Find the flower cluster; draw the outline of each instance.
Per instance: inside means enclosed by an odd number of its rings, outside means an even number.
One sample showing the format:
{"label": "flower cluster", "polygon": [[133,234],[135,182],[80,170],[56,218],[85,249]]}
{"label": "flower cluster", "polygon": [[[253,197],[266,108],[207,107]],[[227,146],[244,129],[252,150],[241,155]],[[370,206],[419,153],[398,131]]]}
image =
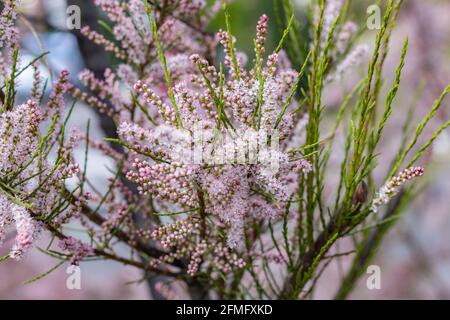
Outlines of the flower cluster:
{"label": "flower cluster", "polygon": [[170,250],[170,253],[159,258],[151,261],[151,266],[155,267],[163,263],[170,263],[177,259],[180,259],[186,256],[190,257],[189,263],[187,267],[187,272],[191,277],[202,271],[200,267],[205,261],[204,269],[211,268],[215,271],[226,274],[234,270],[243,268],[245,265],[245,261],[238,252],[231,249],[224,243],[220,239],[213,236],[218,230],[218,226],[211,228],[201,223],[199,219],[189,217],[180,219],[174,223],[159,227],[152,232],[152,239],[159,241],[164,249]]}
{"label": "flower cluster", "polygon": [[[16,241],[10,253],[10,257],[19,260],[37,238],[43,226],[41,219],[50,216],[61,214],[65,209],[60,207],[62,203],[61,195],[65,188],[64,181],[79,172],[79,166],[74,162],[72,152],[78,138],[73,135],[65,141],[63,134],[62,116],[64,101],[63,96],[69,87],[67,80],[68,72],[62,71],[51,92],[45,111],[40,107],[35,99],[31,99],[24,103],[0,114],[0,222],[0,240],[3,239],[10,226],[15,224],[16,234]],[[47,120],[51,120],[52,124],[45,135],[41,135],[42,123]],[[46,156],[54,152],[57,161],[52,161]],[[36,83],[35,92],[41,87]],[[40,79],[35,78],[35,83]]]}
{"label": "flower cluster", "polygon": [[[125,2],[116,0],[96,0],[95,4],[105,13],[109,20],[115,41],[111,41],[101,34],[87,26],[81,28],[81,33],[95,43],[101,46],[107,51],[113,53],[120,62],[117,68],[117,75],[109,69],[106,70],[103,79],[97,79],[91,71],[85,70],[79,76],[82,83],[90,90],[92,94],[84,92],[77,88],[72,89],[72,95],[90,105],[94,106],[117,122],[132,121],[138,123],[144,121],[148,118],[127,95],[123,95],[121,82],[129,87],[133,86],[138,79],[152,84],[152,90],[161,95],[165,89],[165,80],[163,71],[157,59],[157,48],[152,31],[148,24],[144,2],[140,0],[133,0]],[[174,79],[182,78],[193,71],[185,68],[189,66],[187,53],[196,52],[211,55],[211,43],[214,39],[198,31],[205,27],[209,20],[220,7],[216,3],[208,9],[209,14],[205,15],[206,1],[200,1],[169,0],[161,4],[162,8],[158,5],[152,13],[158,27],[157,35],[167,55],[167,65]],[[151,109],[149,116],[157,116]]]}
{"label": "flower cluster", "polygon": [[93,248],[91,246],[84,243],[72,237],[68,237],[61,240],[58,245],[60,249],[69,253],[71,257],[70,262],[73,265],[79,265],[79,262],[83,260],[87,256],[93,252]]}
{"label": "flower cluster", "polygon": [[[304,159],[292,159],[281,147],[278,141],[271,141],[271,147],[267,148],[268,136],[288,141],[293,134],[293,117],[288,98],[298,75],[294,70],[277,69],[278,52],[270,55],[264,69],[259,71],[265,76],[262,84],[256,67],[248,73],[239,62],[237,70],[232,71],[234,56],[229,46],[227,33],[221,31],[218,36],[225,47],[225,63],[231,71],[228,78],[196,53],[190,57],[191,64],[198,69],[192,74],[190,83],[182,81],[174,83],[175,106],[166,98],[159,97],[144,81],[138,81],[135,86],[145,105],[156,110],[168,129],[150,124],[145,128],[127,123],[121,125],[118,132],[122,140],[126,142],[134,159],[133,168],[126,176],[138,184],[141,194],[150,194],[157,200],[167,201],[189,211],[203,206],[205,211],[228,225],[228,246],[233,247],[242,246],[245,217],[276,218],[282,211],[283,203],[287,201],[290,193],[294,192],[299,173],[306,174],[311,170],[311,165]],[[171,150],[182,145],[180,137],[186,136],[181,133],[177,135],[177,111],[183,124],[184,132],[193,137],[193,144],[201,143],[191,151],[192,143],[185,143],[188,150],[184,150],[179,158]],[[263,16],[257,25],[256,52],[264,52],[264,44],[267,31],[267,17]],[[218,134],[231,139],[223,138],[220,145],[215,138]],[[249,150],[252,146],[257,146],[254,158]],[[203,155],[203,161],[198,161],[199,154]]]}
{"label": "flower cluster", "polygon": [[[58,215],[66,208],[59,207],[65,203],[60,199],[65,187],[64,180],[79,172],[78,165],[73,162],[72,151],[76,138],[72,136],[68,141],[64,141],[62,118],[64,103],[63,96],[69,88],[67,71],[62,71],[53,87],[45,109],[38,105],[43,95],[41,86],[42,80],[39,70],[39,65],[36,61],[32,66],[34,70],[31,97],[26,103],[14,107],[16,88],[6,86],[6,96],[1,89],[0,134],[0,245],[11,230],[15,229],[15,241],[8,256],[19,261],[38,237],[44,227],[44,218]],[[15,21],[17,17],[15,1],[3,1],[3,9],[0,15],[0,74],[2,79],[8,79],[10,85],[14,84],[15,72],[21,67],[18,46],[19,37]],[[45,135],[41,135],[42,123],[50,119],[52,124]],[[49,161],[52,153],[56,154],[57,161]]]}

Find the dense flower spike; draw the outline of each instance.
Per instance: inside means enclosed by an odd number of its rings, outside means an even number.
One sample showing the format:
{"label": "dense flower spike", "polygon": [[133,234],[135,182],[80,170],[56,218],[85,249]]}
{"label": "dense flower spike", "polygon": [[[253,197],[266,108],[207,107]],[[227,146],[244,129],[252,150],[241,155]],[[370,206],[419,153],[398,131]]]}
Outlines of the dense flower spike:
{"label": "dense flower spike", "polygon": [[[343,0],[329,0],[325,2],[325,6],[323,14],[323,20],[321,38],[321,47],[324,48],[327,40],[328,36],[332,29],[332,27],[339,15],[344,2]],[[318,23],[319,15],[319,8],[317,5],[315,16],[316,23]]]}
{"label": "dense flower spike", "polygon": [[0,15],[0,48],[9,47],[14,47],[18,42],[18,31],[15,25],[15,21],[17,17],[16,5],[14,0],[7,0],[3,2],[3,9]]}
{"label": "dense flower spike", "polygon": [[127,60],[127,55],[125,51],[119,48],[112,42],[104,37],[104,36],[93,30],[91,30],[89,26],[84,26],[80,31],[86,38],[94,42],[95,43],[104,47],[106,51],[111,52],[119,59],[123,60]]}
{"label": "dense flower spike", "polygon": [[420,167],[411,167],[406,169],[390,180],[386,184],[381,187],[372,203],[371,210],[374,212],[378,212],[379,208],[384,204],[387,204],[393,196],[394,197],[399,191],[399,189],[404,183],[417,177],[423,176],[424,172],[424,168]]}
{"label": "dense flower spike", "polygon": [[36,235],[38,232],[38,222],[32,219],[29,212],[24,208],[17,205],[12,204],[10,208],[12,215],[12,219],[15,221],[17,233],[14,246],[11,250],[10,254],[11,258],[16,260],[20,260],[25,252],[29,249],[35,239]]}
{"label": "dense flower spike", "polygon": [[268,18],[266,15],[262,15],[259,20],[257,26],[256,31],[257,29],[255,44],[255,50],[258,52],[264,53],[265,49],[265,44],[267,35],[268,23]]}
{"label": "dense flower spike", "polygon": [[326,82],[339,81],[347,74],[350,72],[360,64],[366,56],[369,51],[367,45],[359,45],[354,48],[336,68],[336,70],[326,78]]}
{"label": "dense flower spike", "polygon": [[43,118],[50,118],[56,115],[56,116],[60,117],[63,110],[64,104],[64,96],[72,87],[68,79],[70,73],[66,70],[62,70],[57,80],[52,89],[52,91],[48,102],[46,111]]}
{"label": "dense flower spike", "polygon": [[39,126],[41,119],[41,113],[35,102],[31,100],[25,104],[16,107],[14,111],[6,112],[0,115],[0,174],[5,175],[17,171],[28,162],[38,146],[39,140]]}
{"label": "dense flower spike", "polygon": [[[7,1],[2,1],[3,5],[3,9],[0,13],[0,80],[3,81],[9,78],[9,73],[10,73],[14,58],[13,59],[14,53],[18,48],[19,44],[19,32],[17,26],[15,25],[17,17],[17,10],[16,5],[17,5],[15,0],[5,0]],[[0,106],[2,106],[4,102],[3,99],[0,99]]]}
{"label": "dense flower spike", "polygon": [[345,52],[348,47],[351,40],[357,31],[357,26],[354,22],[350,21],[343,25],[342,29],[337,38],[336,47],[337,51],[341,54],[345,53]]}
{"label": "dense flower spike", "polygon": [[[217,35],[217,37],[221,44],[223,45],[225,57],[225,61],[224,62],[227,67],[232,78],[236,78],[237,76],[236,72],[239,72],[241,74],[245,74],[245,71],[243,67],[243,61],[242,56],[238,55],[235,48],[231,48],[230,43],[235,39],[230,39],[229,35],[227,31],[220,30]],[[237,66],[237,71],[234,65],[233,56],[235,57]]]}

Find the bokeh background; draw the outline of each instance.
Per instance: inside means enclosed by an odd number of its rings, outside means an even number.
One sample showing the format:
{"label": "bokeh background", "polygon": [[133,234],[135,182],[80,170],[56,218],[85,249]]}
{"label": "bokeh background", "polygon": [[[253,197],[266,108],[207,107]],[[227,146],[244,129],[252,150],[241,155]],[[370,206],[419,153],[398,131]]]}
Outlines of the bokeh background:
{"label": "bokeh background", "polygon": [[[411,205],[383,242],[373,262],[381,268],[381,290],[367,290],[364,275],[349,298],[356,299],[450,299],[450,130],[440,137],[427,157],[426,189]],[[394,117],[389,124],[382,148],[387,153],[398,145],[400,139],[395,130],[402,123],[415,94],[419,97],[413,119],[417,122],[429,109],[433,101],[450,81],[450,0],[405,0],[392,41],[385,69],[386,85],[391,83],[404,38],[409,37],[410,46],[402,79],[402,85],[395,103]],[[34,250],[20,263],[9,261],[0,264],[0,299],[151,299],[149,291],[138,270],[110,262],[91,262],[82,264],[82,290],[67,290],[66,285],[67,273],[63,266],[33,284],[22,284],[27,280],[49,269],[58,262]],[[25,18],[20,20],[21,30],[23,34],[24,61],[30,60],[44,50],[52,51],[47,62],[53,72],[68,68],[72,75],[72,80],[76,82],[76,74],[86,67],[100,75],[109,62],[101,48],[93,45],[66,29],[66,5],[76,4],[81,6],[83,24],[95,25],[98,17],[91,0],[21,0],[20,8]],[[238,40],[237,45],[240,50],[250,53],[252,49],[252,41],[256,20],[263,12],[273,18],[272,0],[237,0],[231,5],[232,29]],[[331,299],[342,277],[342,272],[351,260],[345,257],[340,264],[331,265],[322,277],[313,298]],[[91,118],[91,134],[98,139],[107,135],[108,125],[89,106],[78,105],[70,124],[84,128],[87,120]],[[354,73],[338,85],[326,88],[325,102],[330,117],[342,97],[342,88],[356,80],[358,73]],[[88,170],[92,180],[96,181],[99,188],[108,176],[107,163],[101,156],[93,153]],[[360,24],[364,24],[367,7],[378,1],[362,0],[353,0],[350,18]],[[429,132],[450,118],[450,102],[446,100],[436,120],[430,127]],[[26,94],[31,86],[31,74],[24,74],[20,80],[20,93]],[[278,41],[279,31],[273,19],[269,46],[274,47]],[[372,44],[376,31],[366,30],[358,41]],[[211,23],[210,30],[216,30],[223,26],[223,17],[219,16]],[[294,0],[298,13],[304,13],[306,0]],[[0,249],[0,255],[6,254],[9,243]],[[389,163],[383,159],[380,164],[381,169]],[[48,75],[49,71],[43,68],[42,73]],[[35,34],[39,35],[40,41],[36,40]]]}

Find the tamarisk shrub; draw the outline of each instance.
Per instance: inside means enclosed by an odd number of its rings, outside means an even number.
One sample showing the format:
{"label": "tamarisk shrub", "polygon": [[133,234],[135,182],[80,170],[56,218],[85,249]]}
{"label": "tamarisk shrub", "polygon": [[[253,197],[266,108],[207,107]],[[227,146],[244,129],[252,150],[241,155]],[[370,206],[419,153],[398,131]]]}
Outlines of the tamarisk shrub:
{"label": "tamarisk shrub", "polygon": [[[61,73],[46,104],[40,93],[41,81],[37,66],[40,57],[33,63],[35,84],[29,102],[14,107],[15,79],[20,66],[14,21],[16,13],[13,0],[6,4],[0,22],[0,42],[11,64],[2,63],[3,94],[0,121],[0,240],[15,227],[16,242],[7,258],[20,259],[44,230],[60,240],[43,251],[64,262],[77,264],[101,258],[140,268],[145,277],[165,276],[157,286],[163,296],[176,297],[172,281],[185,282],[193,297],[214,298],[272,298],[295,299],[308,297],[331,258],[326,255],[336,243],[363,228],[370,228],[368,218],[383,223],[382,210],[388,218],[398,214],[412,198],[415,179],[424,174],[424,168],[415,163],[450,122],[442,125],[421,147],[417,147],[425,127],[438,111],[450,89],[446,88],[413,134],[394,155],[376,154],[377,148],[391,115],[407,53],[407,40],[386,100],[380,103],[383,64],[401,1],[389,0],[364,77],[346,96],[336,113],[329,114],[322,98],[329,84],[342,79],[370,54],[367,44],[354,44],[358,31],[355,23],[346,19],[344,0],[312,1],[310,19],[311,42],[299,36],[299,26],[290,1],[274,1],[280,15],[278,23],[284,31],[277,47],[271,53],[266,50],[269,17],[263,14],[257,22],[252,60],[238,50],[239,40],[233,38],[227,5],[219,1],[209,6],[203,1],[94,0],[109,20],[102,23],[110,33],[104,35],[85,26],[81,31],[86,37],[113,55],[117,66],[106,69],[103,79],[97,79],[92,71],[85,70],[78,76],[86,88],[78,88],[68,83],[66,71]],[[67,139],[63,114],[65,93],[97,109],[116,124],[118,136],[99,141],[90,138],[88,125],[86,131],[76,130]],[[96,149],[115,164],[105,192],[94,189],[86,169],[90,151]],[[377,166],[377,159],[394,161],[380,190],[372,178],[383,174]],[[206,31],[213,14],[224,11],[226,25],[215,34]],[[362,272],[361,268],[346,277],[336,297],[344,298]],[[89,241],[68,236],[68,223],[78,223]],[[72,153],[77,144],[85,146],[85,163],[74,164]],[[338,181],[330,186],[328,173],[331,169],[339,172]],[[358,235],[355,239],[355,251],[366,244],[367,238]],[[77,176],[76,188],[69,189],[63,180]],[[321,124],[325,115],[334,119],[334,126],[326,128]],[[340,157],[337,169],[328,163],[332,153]],[[334,145],[339,134],[343,135],[345,146]],[[118,249],[118,243],[129,247],[128,256]],[[324,190],[336,190],[332,200]],[[374,229],[375,237],[383,236]]]}

